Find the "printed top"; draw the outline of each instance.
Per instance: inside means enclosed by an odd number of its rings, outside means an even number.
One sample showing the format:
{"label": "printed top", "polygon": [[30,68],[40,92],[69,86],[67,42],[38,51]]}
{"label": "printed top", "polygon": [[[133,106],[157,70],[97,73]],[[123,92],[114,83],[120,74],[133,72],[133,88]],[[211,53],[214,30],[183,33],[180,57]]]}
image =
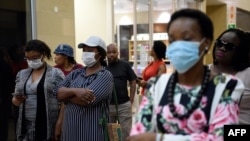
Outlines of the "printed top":
{"label": "printed top", "polygon": [[[163,141],[223,141],[223,126],[226,124],[238,124],[238,116],[239,108],[238,103],[244,89],[243,83],[239,80],[230,75],[222,74],[216,76],[208,82],[207,88],[202,96],[199,106],[192,112],[188,118],[180,119],[173,116],[169,108],[167,91],[170,74],[164,74],[157,78],[155,77],[149,80],[150,84],[146,91],[145,96],[143,97],[136,116],[136,121],[131,130],[131,135],[135,135],[147,132],[157,132],[157,138],[163,134]],[[173,100],[175,108],[177,113],[182,115],[187,111],[188,106],[192,105],[196,98],[201,86],[193,87],[187,87],[179,84],[175,85]]]}

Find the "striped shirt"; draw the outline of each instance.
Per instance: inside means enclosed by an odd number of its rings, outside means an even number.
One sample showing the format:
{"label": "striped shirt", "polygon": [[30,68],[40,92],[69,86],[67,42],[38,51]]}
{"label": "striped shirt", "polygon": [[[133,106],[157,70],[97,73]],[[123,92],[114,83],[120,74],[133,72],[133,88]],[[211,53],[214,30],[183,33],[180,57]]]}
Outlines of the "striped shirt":
{"label": "striped shirt", "polygon": [[94,102],[88,106],[81,106],[70,102],[65,105],[64,114],[64,118],[62,130],[61,140],[64,141],[104,141],[104,133],[103,126],[99,124],[99,120],[103,117],[103,112],[108,119],[109,107],[109,102],[112,96],[113,82],[112,74],[108,71],[103,68],[103,69],[93,74],[86,76],[86,68],[82,68],[72,72],[61,82],[57,88],[55,93],[57,93],[60,87],[81,88],[88,88],[94,91],[94,94],[96,98]]}

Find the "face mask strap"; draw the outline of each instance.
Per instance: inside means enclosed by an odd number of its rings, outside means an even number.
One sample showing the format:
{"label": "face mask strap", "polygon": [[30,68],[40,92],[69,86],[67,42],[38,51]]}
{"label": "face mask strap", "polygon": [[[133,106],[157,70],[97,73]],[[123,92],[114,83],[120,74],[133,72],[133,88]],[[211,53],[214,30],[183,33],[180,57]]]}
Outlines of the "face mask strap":
{"label": "face mask strap", "polygon": [[[205,48],[201,53],[199,57],[199,61],[202,57],[204,57],[208,51],[208,46],[205,47]],[[200,41],[200,45],[205,41],[206,37],[205,37]]]}

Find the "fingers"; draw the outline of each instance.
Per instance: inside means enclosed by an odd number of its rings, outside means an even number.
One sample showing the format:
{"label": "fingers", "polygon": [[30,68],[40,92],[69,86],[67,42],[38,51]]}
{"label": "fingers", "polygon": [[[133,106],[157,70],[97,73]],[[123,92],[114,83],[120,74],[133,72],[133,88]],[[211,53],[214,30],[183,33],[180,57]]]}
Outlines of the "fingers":
{"label": "fingers", "polygon": [[90,103],[94,102],[95,98],[93,90],[88,89],[84,89],[84,91],[81,95],[81,99],[84,100],[82,101],[88,104],[92,104]]}
{"label": "fingers", "polygon": [[13,96],[12,103],[16,106],[20,106],[21,103],[23,103],[23,101],[27,98],[24,96]]}

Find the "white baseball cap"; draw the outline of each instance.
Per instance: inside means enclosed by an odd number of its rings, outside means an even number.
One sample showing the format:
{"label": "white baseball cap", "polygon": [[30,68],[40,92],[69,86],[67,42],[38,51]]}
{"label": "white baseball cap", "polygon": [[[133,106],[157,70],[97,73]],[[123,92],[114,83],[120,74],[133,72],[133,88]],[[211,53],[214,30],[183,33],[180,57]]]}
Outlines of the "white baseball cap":
{"label": "white baseball cap", "polygon": [[90,36],[85,42],[81,43],[78,44],[78,48],[83,48],[84,46],[93,47],[97,47],[98,46],[102,48],[106,51],[106,44],[105,43],[100,37],[96,36]]}

